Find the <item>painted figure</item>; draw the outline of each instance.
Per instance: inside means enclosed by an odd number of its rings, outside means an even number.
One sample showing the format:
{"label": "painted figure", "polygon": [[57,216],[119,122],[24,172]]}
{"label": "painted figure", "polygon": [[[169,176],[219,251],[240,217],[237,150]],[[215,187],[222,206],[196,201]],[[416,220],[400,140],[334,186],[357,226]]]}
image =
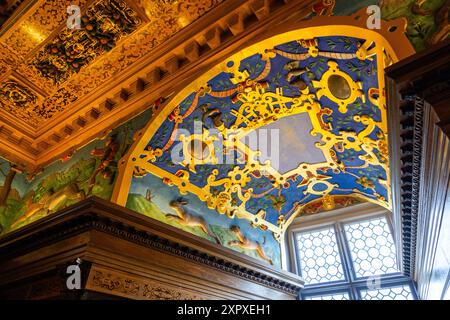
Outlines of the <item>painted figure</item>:
{"label": "painted figure", "polygon": [[169,213],[165,214],[166,218],[170,221],[170,220],[175,221],[184,226],[191,227],[198,227],[206,234],[215,239],[216,243],[221,244],[218,238],[208,227],[208,225],[204,218],[188,213],[184,206],[188,204],[188,201],[182,198],[180,198],[170,202],[170,207],[178,214],[174,215]]}
{"label": "painted figure", "polygon": [[90,184],[91,188],[95,185],[97,175],[100,173],[106,178],[109,177],[111,182],[112,182],[114,178],[109,167],[114,161],[115,156],[118,151],[120,146],[117,140],[117,134],[114,134],[109,137],[107,142],[105,148],[99,149],[95,148],[95,149],[91,151],[91,155],[97,157],[101,159],[101,161],[98,167],[93,174],[90,180]]}
{"label": "painted figure", "polygon": [[329,16],[333,15],[333,11],[335,4],[335,0],[320,0],[322,1],[317,1],[313,6],[312,8],[314,13],[317,15],[322,15]]}
{"label": "painted figure", "polygon": [[152,193],[150,189],[147,189],[146,192],[146,199],[151,202],[153,197]]}
{"label": "painted figure", "polygon": [[318,0],[313,4],[311,12],[306,16],[305,15],[305,19],[308,18],[315,16],[331,16],[333,15],[333,11],[335,4],[335,0]]}
{"label": "painted figure", "polygon": [[302,62],[298,60],[294,60],[285,64],[283,67],[284,70],[288,71],[287,76],[286,74],[286,79],[289,83],[294,77],[298,77],[307,72],[310,71],[308,67],[302,68],[300,66],[300,62]]}
{"label": "painted figure", "polygon": [[63,204],[69,200],[74,201],[80,201],[86,197],[84,191],[79,189],[75,183],[73,183],[55,192],[50,191],[45,193],[43,197],[37,202],[33,203],[31,196],[26,204],[27,210],[23,216],[15,222],[12,226],[14,228],[20,223],[26,220],[39,212],[44,212],[45,216],[61,208]]}
{"label": "painted figure", "polygon": [[[259,242],[250,240],[243,235],[239,227],[235,226],[233,226],[229,229],[237,236],[238,240],[229,241],[228,244],[230,246],[236,246],[246,250],[256,251],[259,257],[260,257],[264,260],[268,261],[269,263],[273,265],[273,260],[266,256],[266,255],[262,246]],[[265,237],[264,239],[263,246],[265,242]]]}
{"label": "painted figure", "polygon": [[203,123],[205,123],[207,118],[210,118],[214,125],[214,126],[220,130],[224,128],[224,124],[222,120],[222,114],[218,108],[209,108],[209,104],[204,104],[200,107],[201,109],[202,115],[202,119]]}

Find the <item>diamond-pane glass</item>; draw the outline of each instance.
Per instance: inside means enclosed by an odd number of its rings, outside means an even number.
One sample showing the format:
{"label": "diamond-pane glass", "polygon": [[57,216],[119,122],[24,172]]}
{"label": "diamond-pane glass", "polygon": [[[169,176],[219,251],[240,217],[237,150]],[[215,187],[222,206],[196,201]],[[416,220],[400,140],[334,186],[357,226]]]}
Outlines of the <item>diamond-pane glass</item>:
{"label": "diamond-pane glass", "polygon": [[304,279],[306,284],[311,284],[342,280],[345,279],[335,233],[334,228],[318,230],[310,232],[301,232],[296,235],[297,246],[299,253],[300,266],[301,270],[301,274]]}
{"label": "diamond-pane glass", "polygon": [[352,257],[355,272],[357,277],[361,277],[400,272],[396,267],[396,258],[395,247],[389,227],[385,218],[377,218],[368,221],[353,223],[345,225],[345,230]]}
{"label": "diamond-pane glass", "polygon": [[349,294],[347,293],[336,293],[334,294],[326,294],[322,295],[308,296],[303,299],[305,300],[350,300]]}
{"label": "diamond-pane glass", "polygon": [[403,285],[387,288],[383,288],[371,290],[361,290],[361,296],[362,300],[414,300],[414,298],[409,285]]}

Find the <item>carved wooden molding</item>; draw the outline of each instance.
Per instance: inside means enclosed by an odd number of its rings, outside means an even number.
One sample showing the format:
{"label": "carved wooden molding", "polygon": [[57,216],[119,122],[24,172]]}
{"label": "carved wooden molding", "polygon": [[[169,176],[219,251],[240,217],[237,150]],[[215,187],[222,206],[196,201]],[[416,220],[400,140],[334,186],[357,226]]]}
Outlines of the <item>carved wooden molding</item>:
{"label": "carved wooden molding", "polygon": [[[303,280],[294,274],[289,273],[211,242],[191,235],[180,230],[122,207],[97,198],[89,198],[60,212],[42,219],[0,238],[0,271],[3,264],[7,264],[19,256],[23,256],[63,240],[95,231],[126,243],[132,243],[142,247],[158,251],[206,268],[203,272],[207,274],[211,270],[260,285],[269,289],[294,297],[303,286]],[[102,286],[98,280],[95,284],[91,278],[90,288]],[[143,287],[140,286],[139,298],[143,298]],[[88,261],[95,260],[95,256],[89,255]],[[197,290],[196,295],[200,296]]]}
{"label": "carved wooden molding", "polygon": [[90,272],[85,289],[110,294],[116,295],[132,299],[138,299],[142,300],[146,299],[151,300],[203,300],[211,297],[203,296],[159,282],[146,280],[141,277],[137,277],[95,266],[90,270]]}
{"label": "carved wooden molding", "polygon": [[[445,129],[442,125],[445,115],[440,108],[449,106],[450,96],[446,88],[450,80],[448,72],[442,71],[448,69],[450,40],[398,63],[387,69],[387,80],[390,160],[391,166],[391,187],[393,200],[394,236],[397,245],[399,258],[403,272],[416,280],[430,271],[430,264],[434,256],[433,250],[439,231],[439,222],[442,217],[442,201],[446,201],[442,191],[448,188],[448,173],[438,172],[436,168],[444,168],[450,166],[450,160],[444,156],[444,148],[448,148],[445,136]],[[419,293],[422,297],[423,290],[419,288]],[[436,81],[442,85],[435,86]]]}
{"label": "carved wooden molding", "polygon": [[[441,234],[445,235],[448,231],[441,227],[449,197],[448,193],[450,188],[450,141],[446,135],[438,125],[439,119],[433,109],[429,105],[425,105],[425,109],[423,113],[423,135],[421,148],[422,152],[420,162],[421,167],[420,184],[417,197],[419,201],[417,211],[417,231],[415,247],[416,258],[414,262],[414,277],[418,283],[417,290],[420,297],[424,299],[428,298],[428,293],[437,252],[438,243]],[[439,295],[435,291],[434,296]]]}

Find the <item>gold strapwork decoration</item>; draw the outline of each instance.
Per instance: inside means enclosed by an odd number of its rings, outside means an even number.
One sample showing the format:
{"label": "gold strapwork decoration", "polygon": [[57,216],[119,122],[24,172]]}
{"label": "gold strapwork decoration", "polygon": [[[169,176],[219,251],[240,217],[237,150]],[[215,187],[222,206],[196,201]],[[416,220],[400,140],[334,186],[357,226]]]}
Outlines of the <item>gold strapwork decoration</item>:
{"label": "gold strapwork decoration", "polygon": [[[318,208],[326,210],[368,200],[390,209],[389,171],[387,137],[386,107],[383,72],[386,62],[395,59],[395,55],[379,32],[344,26],[334,26],[330,29],[315,27],[297,30],[278,35],[246,48],[214,67],[178,93],[173,100],[154,116],[123,162],[119,184],[114,193],[114,200],[121,204],[125,203],[132,178],[152,174],[162,179],[167,185],[176,186],[181,194],[193,193],[211,209],[232,219],[246,219],[253,227],[269,231],[280,241],[289,225],[298,214],[314,212]],[[312,145],[321,157],[318,161],[301,161],[281,170],[268,160],[261,160],[262,152],[246,143],[246,138],[256,131],[285,119],[293,119],[301,116],[310,124],[309,135],[296,137],[307,140],[314,138]],[[200,131],[185,132],[196,118],[204,122]],[[224,156],[235,156],[236,163],[227,167],[221,162]],[[331,50],[333,41],[345,43],[348,49]],[[173,160],[173,153],[178,143],[180,160]],[[250,57],[256,61],[254,66],[248,64]],[[361,74],[362,67],[366,73],[370,81]],[[289,45],[295,47],[296,52],[289,51]],[[220,88],[219,81],[229,81]],[[277,72],[283,73],[277,79]]]}

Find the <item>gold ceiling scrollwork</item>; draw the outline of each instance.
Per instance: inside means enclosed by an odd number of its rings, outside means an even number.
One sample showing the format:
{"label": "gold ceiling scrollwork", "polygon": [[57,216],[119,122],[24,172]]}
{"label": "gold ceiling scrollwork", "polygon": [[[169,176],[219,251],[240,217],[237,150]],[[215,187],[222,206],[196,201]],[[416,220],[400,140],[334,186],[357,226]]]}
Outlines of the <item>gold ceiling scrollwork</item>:
{"label": "gold ceiling scrollwork", "polygon": [[339,105],[339,110],[342,114],[347,112],[347,106],[352,103],[358,98],[361,98],[363,103],[365,102],[365,96],[362,90],[362,83],[353,81],[349,75],[341,71],[337,63],[333,61],[328,62],[329,69],[324,73],[319,81],[313,81],[314,88],[318,88],[317,97],[319,100],[324,95],[335,102]]}
{"label": "gold ceiling scrollwork", "polygon": [[34,112],[34,108],[39,100],[39,96],[27,86],[18,80],[13,77],[9,77],[6,81],[3,81],[0,85],[0,104],[3,110],[5,110],[19,118],[26,118]]}
{"label": "gold ceiling scrollwork", "polygon": [[[119,181],[113,195],[113,200],[120,204],[125,204],[132,179],[152,174],[162,179],[164,183],[178,188],[181,194],[190,193],[197,195],[211,209],[232,219],[247,219],[253,227],[271,231],[278,241],[297,214],[312,212],[318,208],[329,210],[337,206],[368,201],[390,208],[389,174],[383,74],[387,52],[394,62],[397,56],[381,33],[346,25],[328,27],[313,27],[283,33],[246,48],[210,70],[182,91],[151,120],[120,165]],[[297,119],[305,115],[311,126],[309,134],[319,140],[313,143],[324,160],[310,162],[299,159],[295,166],[281,170],[268,161],[261,161],[261,151],[250,147],[244,141],[246,136],[257,130],[277,123],[283,119]],[[212,121],[199,133],[183,134],[179,137],[183,159],[166,166],[171,162],[166,156],[173,148],[178,131],[200,116],[205,121]],[[226,154],[236,153],[236,165],[223,169],[217,149]],[[285,72],[281,83],[276,71]],[[208,165],[213,169],[207,174],[202,173]],[[270,200],[269,208],[263,203]],[[265,199],[261,204],[257,199]],[[345,44],[338,47],[340,41]]]}
{"label": "gold ceiling scrollwork", "polygon": [[4,101],[20,108],[28,108],[33,106],[37,101],[37,96],[26,87],[22,85],[13,79],[9,79],[8,81],[3,82],[0,88],[0,99],[4,100]]}

